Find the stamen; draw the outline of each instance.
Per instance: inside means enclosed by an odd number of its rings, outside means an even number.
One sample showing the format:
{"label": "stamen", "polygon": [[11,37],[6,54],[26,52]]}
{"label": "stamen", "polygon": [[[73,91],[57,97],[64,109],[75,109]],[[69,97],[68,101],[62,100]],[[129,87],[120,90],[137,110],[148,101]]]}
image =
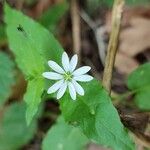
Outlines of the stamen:
{"label": "stamen", "polygon": [[72,79],[72,74],[70,72],[66,72],[64,75],[64,79],[67,81],[71,81]]}

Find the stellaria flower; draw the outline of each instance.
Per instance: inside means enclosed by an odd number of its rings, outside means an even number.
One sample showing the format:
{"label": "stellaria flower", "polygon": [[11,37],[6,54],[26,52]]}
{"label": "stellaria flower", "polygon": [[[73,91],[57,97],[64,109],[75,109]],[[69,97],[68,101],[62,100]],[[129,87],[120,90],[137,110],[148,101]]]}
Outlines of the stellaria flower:
{"label": "stellaria flower", "polygon": [[75,70],[76,66],[77,66],[78,56],[76,55],[73,56],[69,62],[69,58],[66,52],[65,51],[62,55],[62,64],[63,68],[59,66],[56,62],[50,60],[49,62],[48,60],[48,64],[52,70],[56,71],[54,72],[45,72],[42,74],[43,76],[44,77],[51,80],[59,80],[49,88],[47,92],[49,94],[56,92],[57,92],[57,99],[60,99],[64,94],[68,87],[70,95],[73,100],[76,100],[76,93],[82,96],[84,95],[84,90],[81,86],[77,81],[82,82],[87,82],[92,80],[94,78],[86,73],[92,68],[88,66],[84,66],[79,68]]}

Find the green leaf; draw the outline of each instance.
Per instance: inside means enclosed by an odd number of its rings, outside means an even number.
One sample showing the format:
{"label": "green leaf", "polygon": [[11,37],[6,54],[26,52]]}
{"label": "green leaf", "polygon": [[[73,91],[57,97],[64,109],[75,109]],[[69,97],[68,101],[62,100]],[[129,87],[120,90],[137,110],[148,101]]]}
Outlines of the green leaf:
{"label": "green leaf", "polygon": [[42,76],[43,71],[44,73],[45,67],[45,63],[47,66],[47,61],[51,59],[56,60],[59,64],[63,50],[59,43],[57,42],[51,33],[39,24],[34,21],[28,17],[22,14],[22,13],[10,8],[6,3],[5,5],[5,20],[7,27],[6,27],[9,44],[9,45],[15,56],[17,64],[26,77],[29,81],[27,91],[25,97],[24,95],[24,99],[27,103],[27,117],[28,123],[29,123],[36,112],[38,106],[41,100],[42,90],[44,90],[43,85],[44,79]]}
{"label": "green leaf", "polygon": [[16,103],[6,108],[7,109],[3,112],[3,116],[1,117],[0,128],[0,150],[14,150],[18,149],[29,142],[33,137],[35,133],[37,128],[36,121],[34,120],[31,125],[27,127],[25,117],[25,104],[21,103]]}
{"label": "green leaf", "polygon": [[79,129],[65,123],[63,118],[61,117],[59,117],[59,119],[55,125],[51,127],[43,141],[42,146],[42,150],[75,150],[82,150],[89,141],[83,134]]}
{"label": "green leaf", "polygon": [[[29,78],[36,76],[34,75],[39,75],[44,71],[43,60],[39,52],[39,48],[40,48],[32,37],[30,36],[31,32],[27,27],[27,25],[28,27],[30,22],[22,23],[25,21],[21,13],[16,12],[18,11],[13,10],[7,5],[5,5],[5,21],[7,25],[7,34],[9,42],[9,45],[14,54],[15,54],[17,63],[20,68],[25,75]],[[32,26],[32,25],[33,24],[29,25]]]}
{"label": "green leaf", "polygon": [[98,81],[94,80],[88,83],[84,84],[83,85],[83,86],[85,90],[85,96],[78,96],[76,101],[71,100],[67,93],[60,102],[60,106],[62,111],[63,116],[64,116],[66,121],[76,126],[79,126],[87,137],[99,144],[109,147],[115,150],[135,150],[134,145],[127,132],[124,128],[121,122],[117,112],[113,105],[112,104],[110,98],[107,93],[103,88]]}
{"label": "green leaf", "polygon": [[150,95],[150,63],[145,63],[147,64],[142,65],[134,71],[128,76],[127,84],[129,88],[130,89],[134,91],[135,93],[135,102],[138,107],[143,110],[150,110],[150,99],[149,101]]}
{"label": "green leaf", "polygon": [[[53,59],[55,59],[59,64],[61,60],[60,60],[63,50],[63,48],[61,46],[50,32],[38,23],[31,19],[20,12],[10,8],[8,5],[5,5],[5,21],[7,25],[7,34],[9,41],[9,43],[10,47],[17,57],[21,57],[20,60],[23,56],[24,60],[24,63],[29,63],[26,61],[30,61],[29,65],[32,62],[32,63],[37,62],[36,68],[39,68],[38,71],[38,73],[41,67],[42,68],[43,61],[44,61],[44,63],[47,63],[47,60]],[[29,55],[29,58],[28,57],[24,56],[24,53],[26,53],[28,52],[33,55],[35,54],[35,57]],[[23,55],[22,55],[17,54],[20,49],[22,50]],[[23,31],[18,30],[18,28],[21,29],[23,29]],[[37,60],[36,57],[37,54],[39,58]],[[38,64],[39,63],[42,65],[38,66]],[[42,59],[44,60],[41,62],[40,62]],[[32,59],[34,60],[31,61],[31,59]],[[20,40],[21,44],[19,42]],[[31,57],[33,57],[34,58],[30,58]],[[33,68],[30,69],[33,70]],[[29,46],[29,50],[28,48]]]}
{"label": "green leaf", "polygon": [[[66,120],[73,123],[78,125],[82,130],[85,134],[87,136],[92,139],[98,143],[114,148],[116,150],[130,150],[134,149],[134,146],[128,136],[128,135],[120,121],[119,117],[116,110],[113,106],[107,94],[103,88],[99,86],[99,82],[93,81],[86,85],[85,86],[86,93],[84,97],[78,97],[78,100],[74,102],[68,98],[64,97],[61,103],[61,107]],[[43,62],[47,62],[48,58],[54,60],[59,64],[62,53],[62,49],[60,45],[59,45],[51,34],[41,26],[22,14],[10,8],[6,4],[5,9],[5,20],[7,24],[7,33],[10,41],[11,39],[10,45],[18,61],[17,62],[20,67],[33,83],[30,87],[29,84],[27,91],[40,91],[43,87],[36,87],[39,83],[32,85],[38,80],[43,80],[40,75],[43,69]],[[34,94],[27,92],[25,98],[28,103],[28,110],[30,105],[35,106],[33,110],[34,114],[37,107],[35,103],[39,103],[39,98],[37,100],[33,100],[32,97],[36,97],[38,92]],[[26,57],[25,54],[26,51],[28,51],[28,57],[31,57],[32,62],[34,58],[34,64],[37,60],[40,66],[31,64],[36,68],[29,67],[30,69],[26,68],[31,62],[27,64],[26,63],[29,58]],[[41,86],[43,81],[38,81]],[[22,45],[18,44],[19,39]],[[21,49],[21,56],[20,54],[19,49]],[[30,47],[30,51],[26,49]],[[26,73],[26,69],[25,71],[24,68],[28,69]],[[24,42],[25,44],[25,50],[24,47]],[[18,39],[15,41],[14,39]],[[23,60],[21,59],[26,58]],[[32,111],[31,114],[32,117]]]}
{"label": "green leaf", "polygon": [[68,9],[69,8],[68,5],[67,1],[63,1],[62,3],[56,4],[48,9],[47,11],[43,13],[41,17],[39,18],[39,22],[45,26],[47,28],[52,31],[54,30],[59,20],[61,19]]}
{"label": "green leaf", "polygon": [[[41,100],[41,96],[43,92],[44,88],[44,83],[43,79],[35,79],[28,82],[28,84],[26,94],[24,95],[24,99],[27,105],[26,116],[27,124],[31,124],[30,123],[32,120],[33,116],[37,113],[38,109],[38,105],[40,104]],[[32,103],[31,101],[32,99]]]}
{"label": "green leaf", "polygon": [[7,99],[10,95],[11,93],[11,89],[15,79],[14,80],[15,73],[14,68],[14,64],[6,54],[2,52],[0,52],[0,106],[4,105],[3,104]]}

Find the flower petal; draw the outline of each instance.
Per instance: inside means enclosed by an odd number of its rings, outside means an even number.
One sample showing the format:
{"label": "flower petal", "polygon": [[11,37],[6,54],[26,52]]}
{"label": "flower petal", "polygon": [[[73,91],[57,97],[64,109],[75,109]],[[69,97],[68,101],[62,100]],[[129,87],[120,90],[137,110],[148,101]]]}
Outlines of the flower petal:
{"label": "flower petal", "polygon": [[64,94],[67,88],[67,82],[65,81],[61,86],[59,90],[58,91],[57,95],[57,99],[60,99]]}
{"label": "flower petal", "polygon": [[61,74],[65,73],[64,72],[64,71],[56,62],[52,61],[48,61],[48,65],[55,71]]}
{"label": "flower petal", "polygon": [[75,69],[77,65],[78,57],[76,54],[71,58],[70,63],[70,72],[73,72]]}
{"label": "flower petal", "polygon": [[50,87],[47,92],[49,94],[56,92],[61,86],[63,84],[64,80],[61,80],[57,82]]}
{"label": "flower petal", "polygon": [[70,82],[69,81],[68,86],[70,95],[73,100],[76,100],[76,91],[73,84]]}
{"label": "flower petal", "polygon": [[76,91],[79,95],[83,96],[84,94],[84,89],[80,86],[82,85],[78,84],[75,80],[72,80],[72,84],[73,84]]}
{"label": "flower petal", "polygon": [[79,75],[81,76],[77,76],[73,77],[74,80],[83,82],[87,82],[92,80],[94,78],[92,76],[88,75]]}
{"label": "flower petal", "polygon": [[73,74],[75,76],[79,76],[84,74],[88,72],[88,71],[92,68],[88,66],[84,66],[82,67],[81,67],[74,71]]}
{"label": "flower petal", "polygon": [[65,51],[62,55],[62,63],[63,67],[66,72],[69,71],[69,58],[66,52]]}
{"label": "flower petal", "polygon": [[63,79],[63,76],[60,74],[53,72],[45,72],[41,75],[44,75],[42,76],[48,79],[55,80]]}

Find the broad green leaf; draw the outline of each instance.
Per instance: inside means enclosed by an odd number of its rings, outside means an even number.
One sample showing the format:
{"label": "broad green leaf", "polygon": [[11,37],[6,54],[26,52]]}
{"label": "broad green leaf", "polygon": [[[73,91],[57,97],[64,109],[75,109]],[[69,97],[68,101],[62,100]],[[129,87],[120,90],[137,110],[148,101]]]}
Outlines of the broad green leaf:
{"label": "broad green leaf", "polygon": [[150,63],[145,63],[147,64],[142,65],[129,75],[127,82],[129,89],[130,89],[135,92],[135,102],[138,107],[144,110],[150,110]]}
{"label": "broad green leaf", "polygon": [[[47,61],[51,59],[56,60],[59,64],[60,60],[60,57],[62,54],[63,49],[60,45],[55,39],[51,33],[39,24],[34,21],[28,17],[22,14],[22,13],[10,8],[6,3],[5,5],[5,20],[7,27],[6,27],[9,44],[9,45],[15,56],[17,64],[24,74],[29,81],[27,90],[24,99],[27,103],[27,117],[28,123],[32,118],[36,112],[36,111],[41,100],[41,98],[43,87],[44,78],[42,77],[42,73],[43,73],[45,69],[45,65],[48,66]],[[33,92],[34,94],[31,93]]]}
{"label": "broad green leaf", "polygon": [[10,95],[11,93],[11,89],[15,79],[14,80],[15,73],[14,68],[14,64],[6,54],[2,52],[0,52],[0,106],[4,105],[3,104],[7,99]]}
{"label": "broad green leaf", "polygon": [[[29,25],[29,22],[23,23],[25,21],[21,13],[16,12],[18,11],[13,10],[7,5],[5,5],[5,21],[7,25],[7,34],[9,42],[9,45],[16,57],[15,56],[18,65],[22,71],[28,78],[32,78],[35,76],[41,75],[44,70],[43,59],[40,54],[39,51],[40,51],[40,47],[31,36],[31,32],[32,31],[28,30],[29,26],[33,26],[31,25],[33,24]],[[28,25],[28,29],[27,27]]]}
{"label": "broad green leaf", "polygon": [[50,129],[47,134],[43,141],[42,146],[42,150],[75,150],[82,150],[89,141],[78,128],[72,126],[65,123],[63,118],[59,118],[58,122],[51,128]]}
{"label": "broad green leaf", "polygon": [[88,83],[84,84],[83,85],[83,86],[85,90],[85,96],[81,97],[82,96],[78,96],[76,101],[71,100],[67,93],[60,102],[60,106],[62,111],[63,116],[64,116],[66,121],[76,126],[79,126],[87,137],[99,144],[109,147],[115,150],[135,150],[134,145],[128,134],[126,130],[123,126],[116,110],[112,104],[110,98],[107,93],[103,88],[98,81],[94,80]]}
{"label": "broad green leaf", "polygon": [[[50,59],[55,60],[59,63],[61,62],[60,58],[62,54],[63,50],[63,49],[60,44],[59,44],[51,33],[46,29],[38,23],[33,20],[27,16],[26,16],[20,12],[10,8],[8,5],[5,5],[5,21],[7,25],[7,34],[9,41],[10,47],[16,55],[18,52],[18,48],[19,50],[20,48],[25,46],[25,48],[22,48],[24,53],[26,53],[31,50],[32,51],[31,54],[33,55],[35,54],[32,54],[36,52],[39,58],[35,61],[41,61],[42,58],[40,58],[39,55],[42,57],[43,55],[43,60],[44,60],[46,64],[48,59],[49,61]],[[27,63],[26,61],[28,60],[26,57],[26,59],[22,56],[19,57],[23,57],[25,60],[25,63]],[[19,43],[18,40],[20,41],[21,39],[21,43],[24,45],[17,44]],[[20,28],[19,29],[23,29],[23,31],[18,30],[18,26],[19,27],[22,27]],[[27,46],[29,46],[30,50],[29,49],[28,51]],[[38,67],[39,69],[38,63],[36,67],[37,68]],[[33,57],[33,59],[36,59],[36,57]],[[33,60],[32,64],[34,62]],[[17,49],[17,50],[13,50],[16,49]],[[15,45],[14,43],[15,41]]]}
{"label": "broad green leaf", "polygon": [[7,109],[3,112],[3,116],[1,117],[0,126],[0,150],[16,150],[18,149],[29,142],[33,137],[36,131],[37,125],[36,126],[36,121],[34,120],[31,125],[27,127],[25,117],[25,104],[21,103],[16,103],[6,108]]}
{"label": "broad green leaf", "polygon": [[43,13],[41,17],[39,18],[39,22],[45,26],[47,28],[52,31],[54,30],[59,20],[61,19],[68,9],[68,4],[65,0],[64,2],[57,4],[56,4],[48,9],[47,11]]}

